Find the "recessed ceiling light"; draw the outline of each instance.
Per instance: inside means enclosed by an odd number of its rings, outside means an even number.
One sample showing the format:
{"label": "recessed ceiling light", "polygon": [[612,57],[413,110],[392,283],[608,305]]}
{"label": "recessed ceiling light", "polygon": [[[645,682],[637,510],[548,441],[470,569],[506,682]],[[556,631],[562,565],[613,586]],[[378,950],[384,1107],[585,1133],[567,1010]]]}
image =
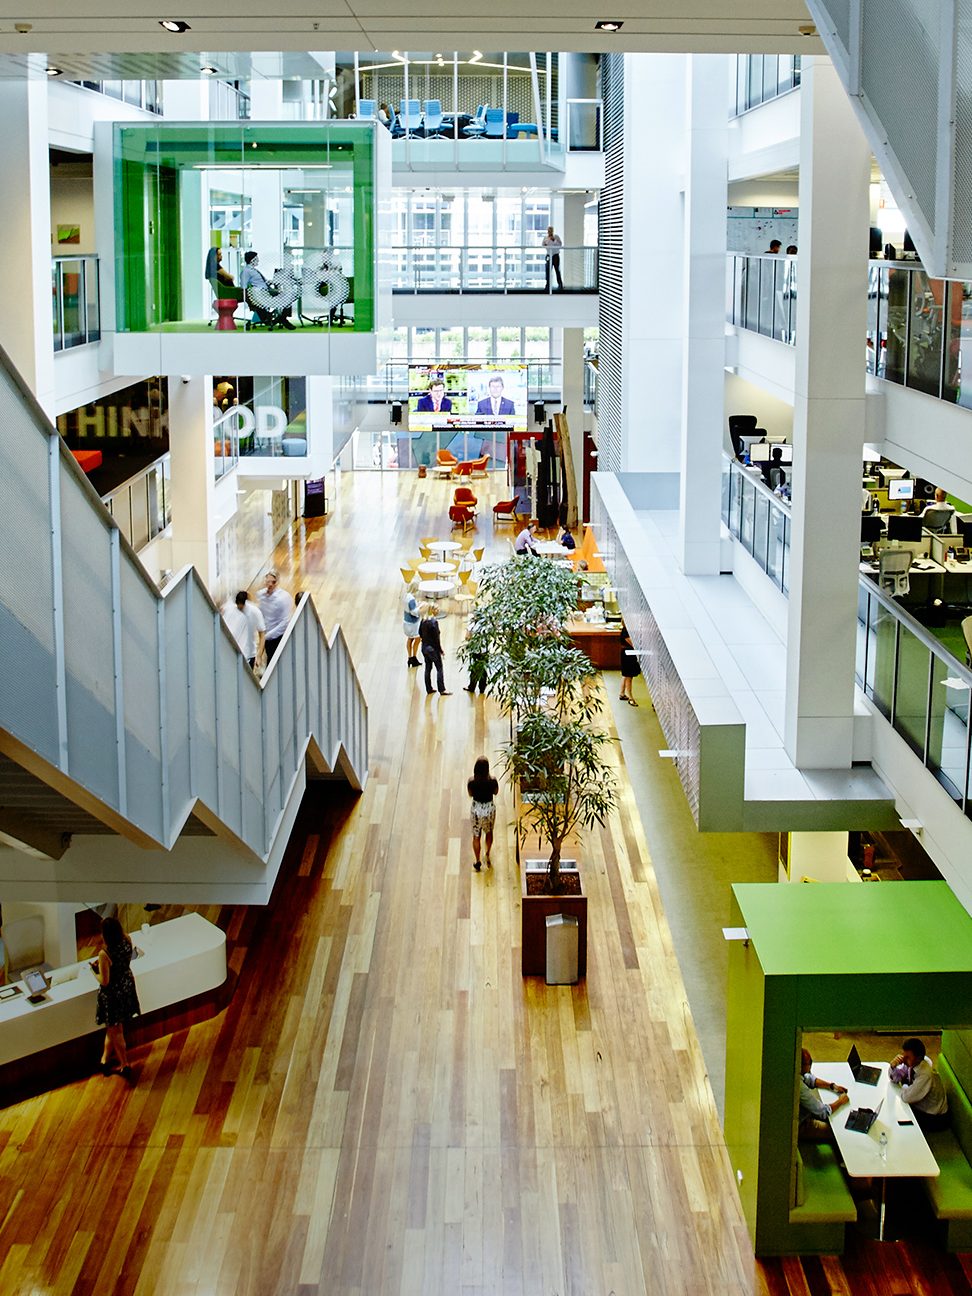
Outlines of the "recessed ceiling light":
{"label": "recessed ceiling light", "polygon": [[218,75],[218,70],[215,66],[207,65],[200,68],[201,75],[212,76]]}
{"label": "recessed ceiling light", "polygon": [[52,65],[46,68],[46,76],[53,78],[62,75],[62,69]]}
{"label": "recessed ceiling light", "polygon": [[169,32],[179,34],[183,33],[190,30],[190,26],[187,22],[180,20],[159,20],[159,25]]}
{"label": "recessed ceiling light", "polygon": [[595,23],[595,30],[610,32],[616,32],[620,30],[623,25],[623,20],[602,20]]}

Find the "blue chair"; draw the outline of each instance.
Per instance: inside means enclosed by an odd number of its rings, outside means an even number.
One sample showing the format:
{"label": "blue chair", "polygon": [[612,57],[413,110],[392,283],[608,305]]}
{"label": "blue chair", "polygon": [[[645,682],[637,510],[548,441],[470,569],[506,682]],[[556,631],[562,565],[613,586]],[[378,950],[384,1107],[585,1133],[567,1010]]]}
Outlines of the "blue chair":
{"label": "blue chair", "polygon": [[377,120],[377,100],[358,100],[357,109],[357,116],[359,119],[372,120]]}
{"label": "blue chair", "polygon": [[425,101],[424,108],[424,126],[426,138],[441,138],[441,131],[443,123],[443,114],[440,100]]}
{"label": "blue chair", "polygon": [[467,126],[463,128],[463,134],[472,137],[477,137],[483,135],[485,128],[485,116],[487,111],[488,105],[482,104],[477,107],[476,112],[471,122]]}
{"label": "blue chair", "polygon": [[411,99],[407,100],[403,99],[400,102],[400,109],[398,117],[398,124],[403,134],[408,137],[412,137],[422,126],[422,115],[420,101]]}
{"label": "blue chair", "polygon": [[485,113],[484,124],[484,137],[491,139],[504,138],[506,134],[506,123],[504,111],[498,108],[488,108]]}

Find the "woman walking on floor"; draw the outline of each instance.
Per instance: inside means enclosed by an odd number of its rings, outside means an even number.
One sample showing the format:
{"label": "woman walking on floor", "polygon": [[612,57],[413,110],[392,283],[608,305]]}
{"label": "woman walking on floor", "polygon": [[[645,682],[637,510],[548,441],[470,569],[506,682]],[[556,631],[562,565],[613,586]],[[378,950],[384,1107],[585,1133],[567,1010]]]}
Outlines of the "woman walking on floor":
{"label": "woman walking on floor", "polygon": [[419,626],[419,633],[425,665],[424,674],[426,693],[430,696],[434,691],[432,685],[432,671],[434,666],[436,671],[438,691],[442,697],[451,695],[445,686],[443,664],[443,653],[438,622],[433,604],[425,604],[422,610],[422,619]]}
{"label": "woman walking on floor", "polygon": [[140,1014],[140,1006],[134,978],[130,966],[134,951],[132,943],[116,918],[108,917],[102,923],[103,946],[92,966],[99,984],[96,1011],[96,1023],[107,1028],[101,1062],[101,1071],[110,1075],[113,1054],[122,1077],[131,1083],[133,1078],[132,1071],[128,1063],[124,1031],[125,1022]]}
{"label": "woman walking on floor", "polygon": [[485,863],[491,867],[491,850],[496,812],[494,799],[499,789],[498,782],[490,773],[489,762],[486,757],[481,757],[476,760],[472,778],[468,780],[467,791],[472,799],[471,810],[472,840],[475,859],[474,867],[477,872],[481,870],[481,837],[485,833]]}
{"label": "woman walking on floor", "polygon": [[403,629],[406,640],[407,662],[407,667],[417,667],[421,664],[417,656],[420,641],[419,634],[420,615],[418,602],[415,593],[418,578],[414,578],[405,588],[403,599]]}
{"label": "woman walking on floor", "polygon": [[637,657],[634,652],[632,642],[625,624],[622,622],[619,639],[620,645],[620,662],[621,682],[619,700],[624,701],[636,708],[639,704],[633,699],[632,692],[633,679],[640,674],[640,666]]}

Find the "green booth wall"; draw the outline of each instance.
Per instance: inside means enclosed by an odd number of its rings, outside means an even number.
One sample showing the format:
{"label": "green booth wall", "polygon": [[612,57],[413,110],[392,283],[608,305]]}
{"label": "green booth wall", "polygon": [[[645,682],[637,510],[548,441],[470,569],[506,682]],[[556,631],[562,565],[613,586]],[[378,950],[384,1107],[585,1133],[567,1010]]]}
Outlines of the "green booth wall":
{"label": "green booth wall", "polygon": [[[175,330],[186,318],[187,284],[199,285],[203,275],[203,260],[210,241],[203,232],[206,222],[204,172],[238,174],[242,198],[262,179],[289,176],[305,187],[295,191],[350,205],[350,237],[343,236],[340,251],[343,268],[353,287],[353,332],[372,332],[375,327],[376,256],[376,124],[348,121],[261,123],[228,121],[208,123],[134,125],[116,122],[113,129],[116,329],[121,332],[142,332],[166,327]],[[267,262],[265,247],[260,269],[269,278],[275,267]],[[309,248],[330,246],[324,230]],[[280,243],[286,245],[281,208]],[[245,234],[239,252],[247,248]]]}
{"label": "green booth wall", "polygon": [[791,1223],[799,1054],[804,1031],[889,1031],[907,1034],[972,1027],[972,919],[944,881],[876,884],[735,884],[733,890],[731,925],[748,929],[749,942],[732,941],[729,962],[725,1136],[757,1256],[839,1250],[844,1226]]}

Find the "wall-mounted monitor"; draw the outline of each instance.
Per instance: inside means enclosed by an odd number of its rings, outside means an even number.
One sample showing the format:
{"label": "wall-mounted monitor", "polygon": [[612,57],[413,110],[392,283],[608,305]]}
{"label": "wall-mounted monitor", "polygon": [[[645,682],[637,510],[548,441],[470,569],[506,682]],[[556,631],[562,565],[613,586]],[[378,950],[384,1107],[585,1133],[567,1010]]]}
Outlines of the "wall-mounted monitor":
{"label": "wall-mounted monitor", "polygon": [[527,366],[514,364],[452,365],[433,365],[409,368],[408,427],[412,433],[454,429],[458,431],[499,427],[519,432],[527,431]]}
{"label": "wall-mounted monitor", "polygon": [[913,479],[907,478],[892,479],[888,483],[888,499],[897,501],[910,500],[914,498],[914,494],[915,484]]}

